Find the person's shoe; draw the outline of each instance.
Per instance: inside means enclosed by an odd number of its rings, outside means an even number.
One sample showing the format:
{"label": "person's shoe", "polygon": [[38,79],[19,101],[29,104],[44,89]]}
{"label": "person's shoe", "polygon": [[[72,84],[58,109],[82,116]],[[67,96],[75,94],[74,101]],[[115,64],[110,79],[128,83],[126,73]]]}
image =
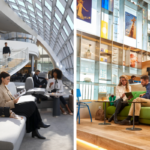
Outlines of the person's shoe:
{"label": "person's shoe", "polygon": [[[139,121],[135,121],[134,124],[135,125],[140,125],[140,122]],[[132,126],[133,124],[133,119],[131,122]]]}
{"label": "person's shoe", "polygon": [[41,121],[38,125],[39,129],[40,127],[43,128],[47,128],[51,125],[47,125],[42,122]]}
{"label": "person's shoe", "polygon": [[111,122],[114,118],[114,113],[108,120],[108,122]]}
{"label": "person's shoe", "polygon": [[131,125],[131,120],[124,119],[124,120],[119,123],[121,125]]}
{"label": "person's shoe", "polygon": [[64,115],[67,115],[67,113],[65,112],[61,113]]}
{"label": "person's shoe", "polygon": [[118,119],[114,117],[114,122],[115,124],[119,124],[121,122],[119,121],[118,120]]}
{"label": "person's shoe", "polygon": [[36,131],[32,131],[32,138],[36,137],[40,139],[46,139],[46,138],[40,135],[38,131],[39,130],[34,130]]}
{"label": "person's shoe", "polygon": [[73,115],[73,113],[69,113],[69,115]]}

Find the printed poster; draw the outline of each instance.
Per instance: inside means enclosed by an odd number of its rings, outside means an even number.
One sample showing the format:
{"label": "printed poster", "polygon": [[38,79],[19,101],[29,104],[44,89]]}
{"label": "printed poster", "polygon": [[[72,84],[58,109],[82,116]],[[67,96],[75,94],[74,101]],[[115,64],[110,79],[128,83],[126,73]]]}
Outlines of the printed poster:
{"label": "printed poster", "polygon": [[136,23],[137,17],[127,12],[125,12],[125,36],[135,39],[136,39]]}
{"label": "printed poster", "polygon": [[134,52],[130,52],[130,67],[137,68],[137,54]]}
{"label": "printed poster", "polygon": [[86,22],[91,23],[91,19],[92,7],[92,0],[83,0],[85,1],[81,0],[77,0],[77,18]]}
{"label": "printed poster", "polygon": [[108,23],[102,20],[101,21],[101,37],[107,39],[108,37]]}

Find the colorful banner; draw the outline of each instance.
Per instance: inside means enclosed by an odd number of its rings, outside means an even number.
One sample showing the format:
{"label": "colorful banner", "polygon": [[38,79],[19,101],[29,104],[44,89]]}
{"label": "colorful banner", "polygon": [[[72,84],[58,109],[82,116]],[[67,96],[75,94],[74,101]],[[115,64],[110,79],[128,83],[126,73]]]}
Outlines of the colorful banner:
{"label": "colorful banner", "polygon": [[108,23],[102,20],[101,21],[101,37],[107,39],[108,37]]}
{"label": "colorful banner", "polygon": [[77,0],[77,18],[86,22],[91,23],[91,19],[92,7],[92,0],[84,0],[86,1],[81,0]]}
{"label": "colorful banner", "polygon": [[133,52],[130,52],[130,67],[136,68],[137,66],[137,53]]}
{"label": "colorful banner", "polygon": [[102,8],[107,9],[105,10],[109,10],[109,0],[102,0]]}
{"label": "colorful banner", "polygon": [[132,38],[136,39],[136,23],[137,17],[127,12],[125,12],[125,35],[131,38]]}

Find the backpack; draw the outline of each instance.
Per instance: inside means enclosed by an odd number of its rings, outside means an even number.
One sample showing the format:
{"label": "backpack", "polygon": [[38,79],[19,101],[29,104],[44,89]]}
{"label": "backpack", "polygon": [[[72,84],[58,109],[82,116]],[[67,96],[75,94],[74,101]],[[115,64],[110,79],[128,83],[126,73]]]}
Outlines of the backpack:
{"label": "backpack", "polygon": [[98,109],[95,116],[95,120],[104,120],[104,110],[100,109]]}

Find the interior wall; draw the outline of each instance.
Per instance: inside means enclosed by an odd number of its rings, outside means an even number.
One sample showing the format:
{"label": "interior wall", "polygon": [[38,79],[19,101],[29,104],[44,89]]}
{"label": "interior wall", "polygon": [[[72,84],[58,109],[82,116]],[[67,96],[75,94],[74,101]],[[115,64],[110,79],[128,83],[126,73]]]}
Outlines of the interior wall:
{"label": "interior wall", "polygon": [[142,75],[148,75],[147,68],[148,67],[150,67],[150,61],[145,61],[147,62],[142,62]]}

